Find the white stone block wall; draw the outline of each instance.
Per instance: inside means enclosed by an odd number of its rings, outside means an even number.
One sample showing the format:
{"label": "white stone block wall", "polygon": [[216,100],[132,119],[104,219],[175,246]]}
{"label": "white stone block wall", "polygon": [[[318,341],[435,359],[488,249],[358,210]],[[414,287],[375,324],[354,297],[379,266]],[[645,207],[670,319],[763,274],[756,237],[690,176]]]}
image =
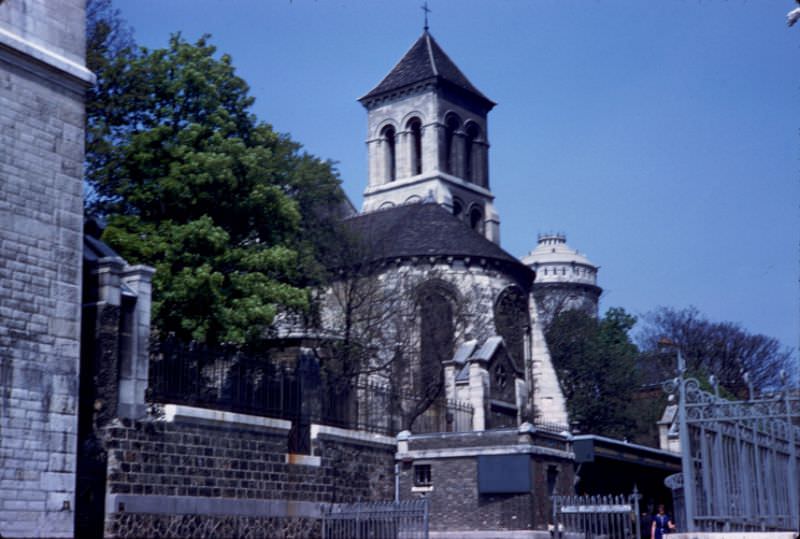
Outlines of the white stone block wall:
{"label": "white stone block wall", "polygon": [[75,477],[81,290],[82,232],[82,173],[84,126],[83,90],[93,77],[83,67],[84,45],[84,0],[7,0],[0,4],[0,533],[4,537],[72,537]]}

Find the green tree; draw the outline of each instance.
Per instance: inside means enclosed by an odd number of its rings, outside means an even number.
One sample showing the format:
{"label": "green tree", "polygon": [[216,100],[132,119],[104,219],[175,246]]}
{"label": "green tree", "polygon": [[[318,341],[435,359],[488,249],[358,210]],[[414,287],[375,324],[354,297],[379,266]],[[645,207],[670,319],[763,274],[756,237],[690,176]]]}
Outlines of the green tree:
{"label": "green tree", "polygon": [[[89,37],[88,56],[98,74],[99,83],[92,93],[88,113],[86,180],[89,188],[88,212],[105,216],[109,224],[102,237],[130,262],[155,265],[153,313],[155,331],[205,342],[244,343],[259,339],[280,310],[305,310],[309,304],[308,286],[323,278],[321,259],[344,199],[333,164],[302,153],[300,145],[256,119],[250,111],[253,101],[246,83],[236,75],[229,55],[218,55],[206,36],[191,44],[174,34],[166,48],[153,50],[114,45],[113,32],[105,32]],[[94,22],[89,29],[119,28],[115,23]],[[119,18],[112,9],[99,10],[101,18]]]}
{"label": "green tree", "polygon": [[632,397],[638,386],[636,371],[637,349],[628,335],[637,320],[620,308],[611,308],[600,321],[582,311],[574,310],[564,311],[556,316],[546,332],[546,338],[553,362],[567,400],[568,411],[572,421],[578,423],[582,432],[621,438],[630,437],[637,432],[636,410],[632,403]]}

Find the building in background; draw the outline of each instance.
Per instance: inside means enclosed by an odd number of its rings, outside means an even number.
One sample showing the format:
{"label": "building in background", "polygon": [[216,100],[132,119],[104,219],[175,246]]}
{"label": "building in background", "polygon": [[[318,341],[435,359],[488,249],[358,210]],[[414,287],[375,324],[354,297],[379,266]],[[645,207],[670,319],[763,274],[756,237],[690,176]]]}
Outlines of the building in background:
{"label": "building in background", "polygon": [[95,78],[84,66],[85,0],[35,1],[30,0],[0,1],[0,244],[0,471],[0,533],[4,537],[73,537],[81,304],[81,272],[83,211],[82,166],[84,154],[84,92]]}
{"label": "building in background", "polygon": [[599,299],[603,291],[597,284],[597,277],[599,266],[594,265],[585,255],[567,245],[565,234],[539,234],[537,247],[521,260],[537,274],[533,289],[540,320],[543,326],[547,327],[554,317],[567,310],[580,310],[594,317],[598,315]]}

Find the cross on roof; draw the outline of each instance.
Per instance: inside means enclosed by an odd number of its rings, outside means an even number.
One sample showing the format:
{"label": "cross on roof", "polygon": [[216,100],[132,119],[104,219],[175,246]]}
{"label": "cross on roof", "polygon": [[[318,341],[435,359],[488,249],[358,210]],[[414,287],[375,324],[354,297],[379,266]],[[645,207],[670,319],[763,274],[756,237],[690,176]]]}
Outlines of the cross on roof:
{"label": "cross on roof", "polygon": [[428,4],[427,0],[426,0],[421,8],[424,12],[424,31],[428,31],[429,27],[428,22],[428,14],[432,11],[428,8]]}

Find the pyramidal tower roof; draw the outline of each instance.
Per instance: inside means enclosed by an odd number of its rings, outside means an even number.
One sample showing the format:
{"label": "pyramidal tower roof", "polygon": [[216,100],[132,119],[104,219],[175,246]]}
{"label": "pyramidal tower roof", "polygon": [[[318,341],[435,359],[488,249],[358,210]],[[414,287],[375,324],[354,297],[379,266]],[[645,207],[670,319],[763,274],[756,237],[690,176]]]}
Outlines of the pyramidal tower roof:
{"label": "pyramidal tower roof", "polygon": [[401,59],[379,84],[359,100],[363,103],[377,97],[423,82],[433,82],[452,86],[469,93],[481,99],[490,109],[496,104],[478,90],[466,77],[438,44],[426,29],[422,35],[412,46]]}

